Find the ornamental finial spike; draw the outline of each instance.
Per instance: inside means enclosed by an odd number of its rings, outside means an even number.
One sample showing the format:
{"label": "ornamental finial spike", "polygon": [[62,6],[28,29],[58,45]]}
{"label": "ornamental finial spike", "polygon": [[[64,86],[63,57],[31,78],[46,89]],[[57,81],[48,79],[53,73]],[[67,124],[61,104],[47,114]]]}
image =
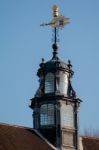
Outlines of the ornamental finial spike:
{"label": "ornamental finial spike", "polygon": [[53,7],[53,17],[58,17],[59,16],[58,11],[59,11],[59,7],[55,5]]}

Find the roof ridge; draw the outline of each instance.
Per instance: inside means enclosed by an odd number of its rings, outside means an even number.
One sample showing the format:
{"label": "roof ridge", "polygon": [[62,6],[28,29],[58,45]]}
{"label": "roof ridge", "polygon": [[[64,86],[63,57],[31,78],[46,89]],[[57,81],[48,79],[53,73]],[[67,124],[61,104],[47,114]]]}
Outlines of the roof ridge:
{"label": "roof ridge", "polygon": [[92,136],[94,137],[90,136],[81,136],[82,138],[86,138],[99,140],[99,137],[96,137]]}
{"label": "roof ridge", "polygon": [[30,127],[26,127],[19,125],[12,124],[4,123],[0,122],[0,125],[9,126],[21,128],[28,129],[33,129]]}

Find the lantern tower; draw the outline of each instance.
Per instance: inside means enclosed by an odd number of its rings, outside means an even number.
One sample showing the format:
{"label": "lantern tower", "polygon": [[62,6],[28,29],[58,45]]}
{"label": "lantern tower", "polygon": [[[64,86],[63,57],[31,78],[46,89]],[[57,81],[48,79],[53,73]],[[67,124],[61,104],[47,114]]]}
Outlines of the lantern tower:
{"label": "lantern tower", "polygon": [[54,37],[54,41],[52,45],[53,53],[52,59],[46,62],[45,62],[43,58],[42,61],[39,66],[39,68],[37,72],[37,76],[39,77],[39,87],[35,95],[31,100],[31,104],[30,106],[33,110],[33,119],[34,129],[38,130],[44,137],[48,140],[56,147],[61,150],[79,150],[79,146],[78,121],[78,112],[81,100],[77,98],[76,93],[73,88],[72,85],[72,78],[74,73],[72,69],[72,66],[70,60],[66,63],[62,61],[61,60],[58,55],[58,49],[57,30],[64,28],[64,26],[68,24],[69,22],[69,18],[67,18],[58,14],[59,7],[54,5],[53,10],[53,19],[49,23],[45,23],[40,26],[45,26],[50,25],[53,29]]}

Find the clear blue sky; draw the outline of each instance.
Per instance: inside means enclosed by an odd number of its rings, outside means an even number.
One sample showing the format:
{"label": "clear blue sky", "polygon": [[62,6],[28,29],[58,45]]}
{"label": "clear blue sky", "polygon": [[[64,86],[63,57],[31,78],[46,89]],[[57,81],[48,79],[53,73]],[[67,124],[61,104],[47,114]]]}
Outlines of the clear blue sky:
{"label": "clear blue sky", "polygon": [[46,61],[50,59],[52,55],[51,41],[52,37],[52,31],[51,27],[40,27],[40,24],[44,22],[49,22],[52,18],[52,6],[55,4],[60,7],[60,13],[67,17],[71,18],[71,24],[64,28],[64,30],[59,31],[60,39],[60,46],[59,55],[66,63],[68,59],[71,59],[73,67],[73,69],[75,72],[73,80],[73,86],[77,93],[78,97],[82,99],[83,101],[80,108],[80,130],[82,133],[84,129],[88,128],[99,129],[99,65],[99,4],[99,0],[0,0],[0,122],[19,125],[27,126],[32,127],[32,111],[28,106],[30,103],[29,99],[33,97],[38,86],[38,79],[36,75],[37,70],[42,57],[44,57]]}

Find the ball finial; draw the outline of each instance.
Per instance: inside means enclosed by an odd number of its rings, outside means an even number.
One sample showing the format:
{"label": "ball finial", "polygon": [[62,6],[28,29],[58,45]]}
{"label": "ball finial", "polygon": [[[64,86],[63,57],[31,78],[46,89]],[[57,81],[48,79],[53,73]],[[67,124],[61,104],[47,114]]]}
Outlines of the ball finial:
{"label": "ball finial", "polygon": [[58,13],[59,7],[55,5],[53,7],[53,17],[58,17]]}

